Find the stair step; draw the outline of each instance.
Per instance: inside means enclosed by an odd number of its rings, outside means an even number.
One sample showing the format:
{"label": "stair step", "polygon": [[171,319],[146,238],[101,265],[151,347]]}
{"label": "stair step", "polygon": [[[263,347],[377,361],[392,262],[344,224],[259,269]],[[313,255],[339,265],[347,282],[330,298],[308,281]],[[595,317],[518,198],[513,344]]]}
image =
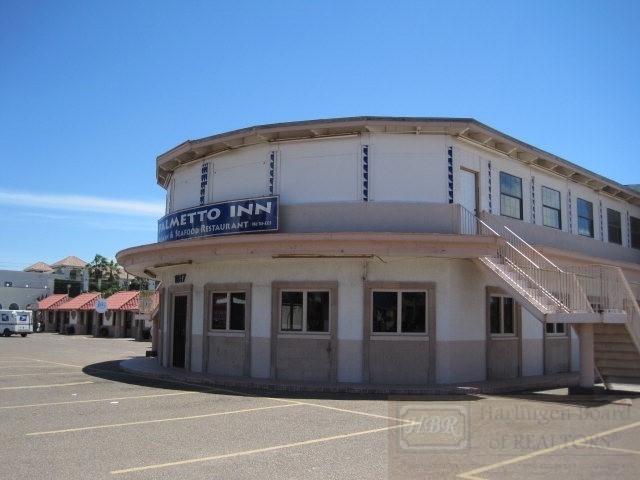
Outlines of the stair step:
{"label": "stair step", "polygon": [[619,334],[595,334],[594,337],[594,342],[599,343],[633,343],[629,335]]}
{"label": "stair step", "polygon": [[640,356],[637,352],[629,350],[624,351],[614,350],[609,351],[596,351],[595,356],[596,362],[619,361],[625,362],[633,364],[636,363],[640,366]]}
{"label": "stair step", "polygon": [[638,362],[638,358],[636,358],[630,361],[630,360],[622,358],[607,358],[603,359],[598,359],[597,366],[598,364],[598,369],[607,368],[612,368],[633,369],[640,369],[640,362]]}
{"label": "stair step", "polygon": [[637,355],[638,353],[635,346],[631,343],[596,343],[593,349],[596,355],[603,353],[626,354],[633,354]]}
{"label": "stair step", "polygon": [[640,377],[635,377],[617,376],[613,376],[607,379],[608,384],[616,383],[623,384],[627,384],[640,385]]}

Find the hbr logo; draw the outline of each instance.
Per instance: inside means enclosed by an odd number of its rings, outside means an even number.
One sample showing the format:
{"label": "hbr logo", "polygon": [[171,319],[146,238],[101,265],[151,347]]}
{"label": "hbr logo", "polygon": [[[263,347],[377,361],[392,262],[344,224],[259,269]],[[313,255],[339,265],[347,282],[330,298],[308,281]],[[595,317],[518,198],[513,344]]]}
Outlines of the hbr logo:
{"label": "hbr logo", "polygon": [[397,407],[397,418],[404,423],[399,429],[397,438],[399,449],[411,451],[438,450],[463,450],[469,448],[469,429],[468,412],[466,406],[424,404],[412,402],[398,402]]}

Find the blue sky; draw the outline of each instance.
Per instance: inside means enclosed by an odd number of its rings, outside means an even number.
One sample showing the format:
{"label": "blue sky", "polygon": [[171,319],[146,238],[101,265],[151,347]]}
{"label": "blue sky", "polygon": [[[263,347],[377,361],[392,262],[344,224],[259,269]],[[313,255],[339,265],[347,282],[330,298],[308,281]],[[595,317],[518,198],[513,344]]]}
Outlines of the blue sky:
{"label": "blue sky", "polygon": [[468,117],[623,184],[640,184],[640,136],[635,122],[640,111],[640,2],[633,0],[487,0],[483,1],[273,0],[0,0],[0,226],[0,269],[20,270],[37,261],[51,263],[73,254],[89,262],[97,253],[112,259],[120,249],[157,241],[157,221],[164,213],[164,190],[155,183],[155,157],[185,141],[245,127],[277,122],[362,115]]}

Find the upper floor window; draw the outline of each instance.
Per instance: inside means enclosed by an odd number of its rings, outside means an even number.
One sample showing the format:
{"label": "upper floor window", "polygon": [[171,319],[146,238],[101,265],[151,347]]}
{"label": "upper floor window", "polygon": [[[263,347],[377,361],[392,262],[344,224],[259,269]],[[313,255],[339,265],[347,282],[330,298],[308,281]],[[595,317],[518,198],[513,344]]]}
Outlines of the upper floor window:
{"label": "upper floor window", "polygon": [[211,330],[236,330],[241,331],[245,329],[246,292],[213,292],[211,295]]}
{"label": "upper floor window", "polygon": [[292,290],[282,290],[280,298],[280,330],[284,332],[329,332],[330,312],[330,291]]}
{"label": "upper floor window", "polygon": [[607,209],[608,240],[609,242],[618,244],[622,245],[621,212],[611,209]]}
{"label": "upper floor window", "polygon": [[372,325],[372,332],[383,333],[427,333],[427,291],[372,291],[372,310],[373,314]]}
{"label": "upper floor window", "polygon": [[522,220],[523,216],[522,185],[522,179],[506,173],[504,172],[500,172],[500,214],[506,216]]}
{"label": "upper floor window", "polygon": [[640,218],[630,217],[630,240],[632,248],[640,249]]}
{"label": "upper floor window", "polygon": [[543,221],[543,225],[546,226],[558,229],[562,229],[561,218],[561,199],[560,192],[544,186],[542,187]]}
{"label": "upper floor window", "polygon": [[580,198],[577,199],[578,219],[578,234],[594,238],[593,203]]}

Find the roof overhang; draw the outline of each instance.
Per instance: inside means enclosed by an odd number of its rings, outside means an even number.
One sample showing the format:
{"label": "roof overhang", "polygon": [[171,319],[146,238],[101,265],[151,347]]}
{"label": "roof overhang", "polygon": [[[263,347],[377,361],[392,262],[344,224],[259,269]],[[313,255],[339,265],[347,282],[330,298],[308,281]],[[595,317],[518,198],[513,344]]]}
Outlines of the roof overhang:
{"label": "roof overhang", "polygon": [[218,261],[259,258],[280,260],[291,259],[376,259],[384,261],[389,257],[408,257],[471,258],[495,254],[501,239],[493,236],[418,233],[347,232],[343,233],[268,233],[244,235],[231,235],[157,243],[135,247],[118,252],[116,256],[119,264],[134,276],[158,279],[167,268],[173,271],[176,267],[188,268],[193,265]]}
{"label": "roof overhang", "polygon": [[157,157],[156,164],[157,183],[167,189],[172,172],[180,166],[233,150],[256,145],[292,141],[358,135],[369,133],[418,135],[423,134],[446,134],[479,147],[484,148],[531,166],[546,170],[576,183],[582,184],[595,191],[604,193],[635,205],[640,205],[640,192],[610,180],[561,158],[520,141],[470,118],[410,117],[388,117],[362,116],[271,124],[246,128],[195,140],[190,140]]}

